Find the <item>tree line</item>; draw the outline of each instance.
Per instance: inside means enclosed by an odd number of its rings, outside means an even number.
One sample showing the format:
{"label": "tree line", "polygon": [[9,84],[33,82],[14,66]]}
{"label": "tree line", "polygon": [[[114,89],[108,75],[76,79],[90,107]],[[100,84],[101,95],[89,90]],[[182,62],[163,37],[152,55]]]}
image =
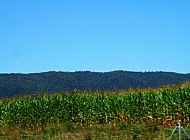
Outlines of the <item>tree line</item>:
{"label": "tree line", "polygon": [[93,92],[98,90],[99,91],[112,91],[127,90],[130,88],[134,89],[141,88],[146,88],[150,87],[153,88],[158,87],[163,85],[174,84],[179,84],[190,80],[190,74],[182,74],[171,72],[138,72],[126,71],[118,70],[120,71],[102,72],[81,71],[71,72],[57,72],[53,71],[40,73],[34,73],[24,74],[20,73],[0,74],[0,98],[10,97],[14,97],[20,95],[39,93],[44,93],[44,92],[48,93],[63,92],[71,92],[75,90],[80,91],[89,91]]}

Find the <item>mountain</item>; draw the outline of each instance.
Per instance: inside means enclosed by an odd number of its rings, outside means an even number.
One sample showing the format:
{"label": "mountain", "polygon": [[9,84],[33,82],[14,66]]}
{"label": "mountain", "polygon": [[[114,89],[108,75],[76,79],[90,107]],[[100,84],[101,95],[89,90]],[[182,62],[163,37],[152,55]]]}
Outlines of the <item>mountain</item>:
{"label": "mountain", "polygon": [[83,91],[110,90],[108,91],[126,90],[130,88],[137,89],[137,88],[158,87],[163,85],[172,84],[179,84],[190,80],[190,74],[182,74],[171,72],[139,72],[123,71],[119,70],[121,71],[101,72],[80,71],[74,72],[57,72],[53,71],[40,73],[36,73],[24,74],[18,73],[4,74],[0,74],[0,98],[12,97],[20,95],[37,93],[41,93],[48,92],[46,93],[61,92],[70,92],[74,90]]}

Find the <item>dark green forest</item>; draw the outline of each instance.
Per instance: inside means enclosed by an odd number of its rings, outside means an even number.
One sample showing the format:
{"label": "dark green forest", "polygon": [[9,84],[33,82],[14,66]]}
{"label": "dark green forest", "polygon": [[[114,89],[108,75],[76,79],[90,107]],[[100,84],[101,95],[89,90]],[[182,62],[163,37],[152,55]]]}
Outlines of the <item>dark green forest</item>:
{"label": "dark green forest", "polygon": [[136,89],[139,88],[147,88],[149,87],[154,88],[170,84],[179,84],[190,80],[190,74],[182,74],[171,72],[139,72],[123,71],[119,70],[121,71],[101,72],[80,71],[74,72],[57,72],[53,71],[40,73],[34,73],[24,74],[18,73],[4,74],[0,74],[0,98],[16,97],[16,96],[42,93],[47,92],[45,93],[67,92],[71,92],[75,90],[80,91],[92,91],[90,92],[97,91],[112,91],[127,90],[130,88]]}

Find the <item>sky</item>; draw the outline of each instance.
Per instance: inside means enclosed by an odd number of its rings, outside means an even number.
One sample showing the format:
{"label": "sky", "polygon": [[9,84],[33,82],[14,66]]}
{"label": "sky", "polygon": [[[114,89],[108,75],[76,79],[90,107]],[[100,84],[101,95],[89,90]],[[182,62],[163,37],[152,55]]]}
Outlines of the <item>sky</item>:
{"label": "sky", "polygon": [[0,73],[31,73],[53,71],[87,71],[104,72],[117,70],[136,71],[162,71],[182,73],[190,73],[190,0],[0,0]]}

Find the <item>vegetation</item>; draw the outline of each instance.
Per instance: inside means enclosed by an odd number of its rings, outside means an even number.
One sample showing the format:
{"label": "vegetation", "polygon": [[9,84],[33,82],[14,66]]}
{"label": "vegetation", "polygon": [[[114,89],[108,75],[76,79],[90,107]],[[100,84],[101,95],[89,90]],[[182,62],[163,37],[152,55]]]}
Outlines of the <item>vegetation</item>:
{"label": "vegetation", "polygon": [[91,92],[100,91],[114,91],[127,90],[130,88],[134,89],[141,88],[146,88],[150,87],[152,88],[159,87],[163,85],[172,84],[179,84],[190,80],[190,74],[181,74],[169,72],[135,72],[123,71],[103,72],[99,72],[79,71],[77,72],[47,72],[43,73],[21,74],[0,74],[0,99],[7,97],[13,97],[21,95],[22,97],[24,94],[45,93],[43,92],[50,93],[67,92],[71,92],[75,90],[80,91],[87,91]]}
{"label": "vegetation", "polygon": [[[11,128],[11,129],[5,126],[4,127],[0,127],[0,140],[164,140],[168,139],[171,134],[173,130],[171,129],[154,126],[134,125],[126,125],[121,123],[117,125],[101,125],[85,126],[87,127],[82,126],[78,126],[69,124],[59,125],[50,125],[43,129],[44,130],[40,129],[35,131],[28,131],[21,129],[15,128]],[[177,134],[174,135],[175,140],[177,140]],[[183,138],[185,138],[184,136],[183,134]]]}
{"label": "vegetation", "polygon": [[[77,139],[83,138],[88,139],[101,139],[101,134],[104,139],[111,139],[112,135],[116,140],[119,136],[122,139],[146,139],[149,134],[150,138],[147,139],[158,139],[163,136],[161,139],[165,139],[179,121],[177,120],[182,120],[184,127],[188,127],[190,122],[190,85],[182,85],[180,86],[166,86],[159,89],[151,89],[132,91],[134,90],[117,92],[113,93],[113,92],[82,93],[74,92],[67,94],[42,95],[26,96],[22,98],[8,99],[4,99],[0,101],[0,127],[1,131],[0,136],[11,135],[11,131],[19,135],[16,137],[24,137],[24,135],[31,135],[36,137],[37,135],[43,137],[42,139],[56,139],[56,136],[60,138],[62,134],[69,137],[75,137]],[[165,128],[171,128],[169,129],[163,129]]]}

